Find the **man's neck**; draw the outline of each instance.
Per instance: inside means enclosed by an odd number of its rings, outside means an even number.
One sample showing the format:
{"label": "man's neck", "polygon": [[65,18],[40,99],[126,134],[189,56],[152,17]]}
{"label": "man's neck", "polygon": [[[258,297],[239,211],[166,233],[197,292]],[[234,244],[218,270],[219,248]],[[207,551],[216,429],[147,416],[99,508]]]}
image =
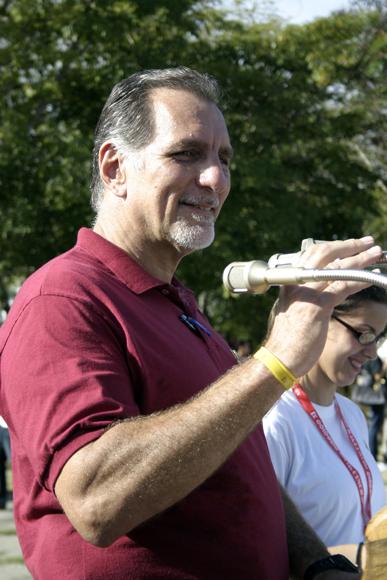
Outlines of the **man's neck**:
{"label": "man's neck", "polygon": [[128,236],[126,231],[121,228],[117,228],[117,224],[111,227],[110,222],[106,223],[98,219],[92,229],[98,234],[123,250],[133,259],[146,271],[154,277],[167,283],[171,282],[177,267],[182,257],[178,253],[174,248],[165,243],[140,242],[136,241],[136,236]]}

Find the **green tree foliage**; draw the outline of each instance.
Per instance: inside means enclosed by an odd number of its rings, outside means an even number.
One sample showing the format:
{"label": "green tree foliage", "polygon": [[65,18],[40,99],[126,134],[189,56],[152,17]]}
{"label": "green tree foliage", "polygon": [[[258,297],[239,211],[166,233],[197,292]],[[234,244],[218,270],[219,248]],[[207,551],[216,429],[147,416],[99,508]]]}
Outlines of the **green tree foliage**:
{"label": "green tree foliage", "polygon": [[187,0],[161,1],[33,0],[4,0],[1,8],[0,60],[2,67],[0,89],[6,100],[0,113],[0,211],[2,215],[0,265],[3,295],[14,276],[22,276],[73,244],[78,228],[93,219],[88,204],[89,162],[93,130],[104,101],[113,84],[137,69],[184,64],[216,75],[224,88],[224,108],[236,154],[232,169],[233,190],[220,218],[214,247],[184,261],[178,274],[198,292],[204,308],[227,337],[261,340],[274,291],[260,297],[227,298],[221,286],[222,269],[232,260],[267,259],[272,253],[295,251],[303,238],[328,239],[360,235],[372,227],[382,242],[386,235],[385,145],[382,138],[386,125],[386,17],[383,6],[368,0],[350,12],[340,13],[304,26],[286,26],[277,19],[255,22],[251,15],[245,21],[220,10],[219,2]]}
{"label": "green tree foliage", "polygon": [[[59,0],[11,0],[2,4],[0,16],[1,20],[0,55],[2,70],[0,89],[5,101],[0,116],[0,132],[1,154],[0,159],[1,213],[2,217],[0,272],[4,285],[12,276],[25,274],[73,243],[77,229],[92,219],[88,203],[89,161],[94,128],[103,103],[115,82],[140,68],[176,65],[190,36],[194,38],[200,25],[200,3],[184,0],[156,2],[116,1],[111,2]],[[191,8],[196,3],[197,14]]]}
{"label": "green tree foliage", "polygon": [[[199,267],[195,271],[190,264],[183,264],[192,283],[202,277],[201,287],[210,288],[220,277],[223,266],[233,260],[266,259],[275,252],[298,251],[302,238],[330,239],[350,237],[372,232],[380,242],[386,241],[386,191],[385,186],[386,150],[382,135],[386,121],[386,95],[385,91],[387,38],[384,11],[375,6],[372,11],[355,10],[318,20],[306,26],[281,26],[278,21],[247,26],[241,23],[231,23],[217,38],[211,54],[202,56],[202,65],[222,79],[228,98],[226,113],[236,149],[233,177],[233,193],[223,211],[216,241],[212,249],[196,258]],[[261,339],[267,310],[275,293],[274,289],[260,299],[246,296],[224,302],[218,290],[217,300],[210,300],[210,313],[230,336]],[[214,272],[213,281],[208,280],[207,271]]]}

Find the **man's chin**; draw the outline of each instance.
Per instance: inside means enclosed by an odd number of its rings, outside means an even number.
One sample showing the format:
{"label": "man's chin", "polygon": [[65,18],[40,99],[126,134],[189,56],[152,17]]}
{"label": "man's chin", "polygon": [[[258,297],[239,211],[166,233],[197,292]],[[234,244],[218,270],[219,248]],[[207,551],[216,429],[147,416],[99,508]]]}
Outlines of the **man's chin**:
{"label": "man's chin", "polygon": [[215,235],[215,231],[213,226],[206,225],[206,227],[199,225],[189,226],[179,223],[174,225],[171,229],[169,239],[178,248],[185,251],[190,252],[204,249],[208,247],[213,243]]}

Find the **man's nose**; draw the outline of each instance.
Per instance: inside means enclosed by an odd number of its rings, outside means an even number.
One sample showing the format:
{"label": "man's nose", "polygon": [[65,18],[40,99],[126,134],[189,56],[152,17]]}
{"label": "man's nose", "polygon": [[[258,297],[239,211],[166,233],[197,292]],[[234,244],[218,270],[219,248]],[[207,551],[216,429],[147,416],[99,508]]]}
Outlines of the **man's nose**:
{"label": "man's nose", "polygon": [[213,161],[209,162],[201,168],[198,180],[201,187],[207,188],[214,192],[221,192],[228,189],[230,184],[230,178],[228,168],[220,161]]}

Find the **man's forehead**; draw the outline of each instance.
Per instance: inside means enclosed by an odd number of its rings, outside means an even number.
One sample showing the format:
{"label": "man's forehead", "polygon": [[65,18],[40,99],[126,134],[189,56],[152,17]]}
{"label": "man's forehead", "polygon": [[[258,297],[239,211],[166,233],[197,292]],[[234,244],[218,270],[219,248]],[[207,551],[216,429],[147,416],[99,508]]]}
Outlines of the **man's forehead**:
{"label": "man's forehead", "polygon": [[150,98],[156,108],[159,105],[172,107],[188,100],[209,107],[217,106],[212,100],[208,99],[201,95],[189,90],[189,89],[173,87],[160,87],[156,88],[153,88],[150,93]]}
{"label": "man's forehead", "polygon": [[181,140],[195,139],[194,134],[196,130],[207,129],[212,129],[216,131],[220,138],[227,143],[224,145],[230,147],[229,138],[227,127],[222,113],[215,103],[199,96],[186,90],[165,88],[157,88],[152,91],[151,96],[156,132],[161,136],[165,130],[171,130],[175,132],[175,137]]}

